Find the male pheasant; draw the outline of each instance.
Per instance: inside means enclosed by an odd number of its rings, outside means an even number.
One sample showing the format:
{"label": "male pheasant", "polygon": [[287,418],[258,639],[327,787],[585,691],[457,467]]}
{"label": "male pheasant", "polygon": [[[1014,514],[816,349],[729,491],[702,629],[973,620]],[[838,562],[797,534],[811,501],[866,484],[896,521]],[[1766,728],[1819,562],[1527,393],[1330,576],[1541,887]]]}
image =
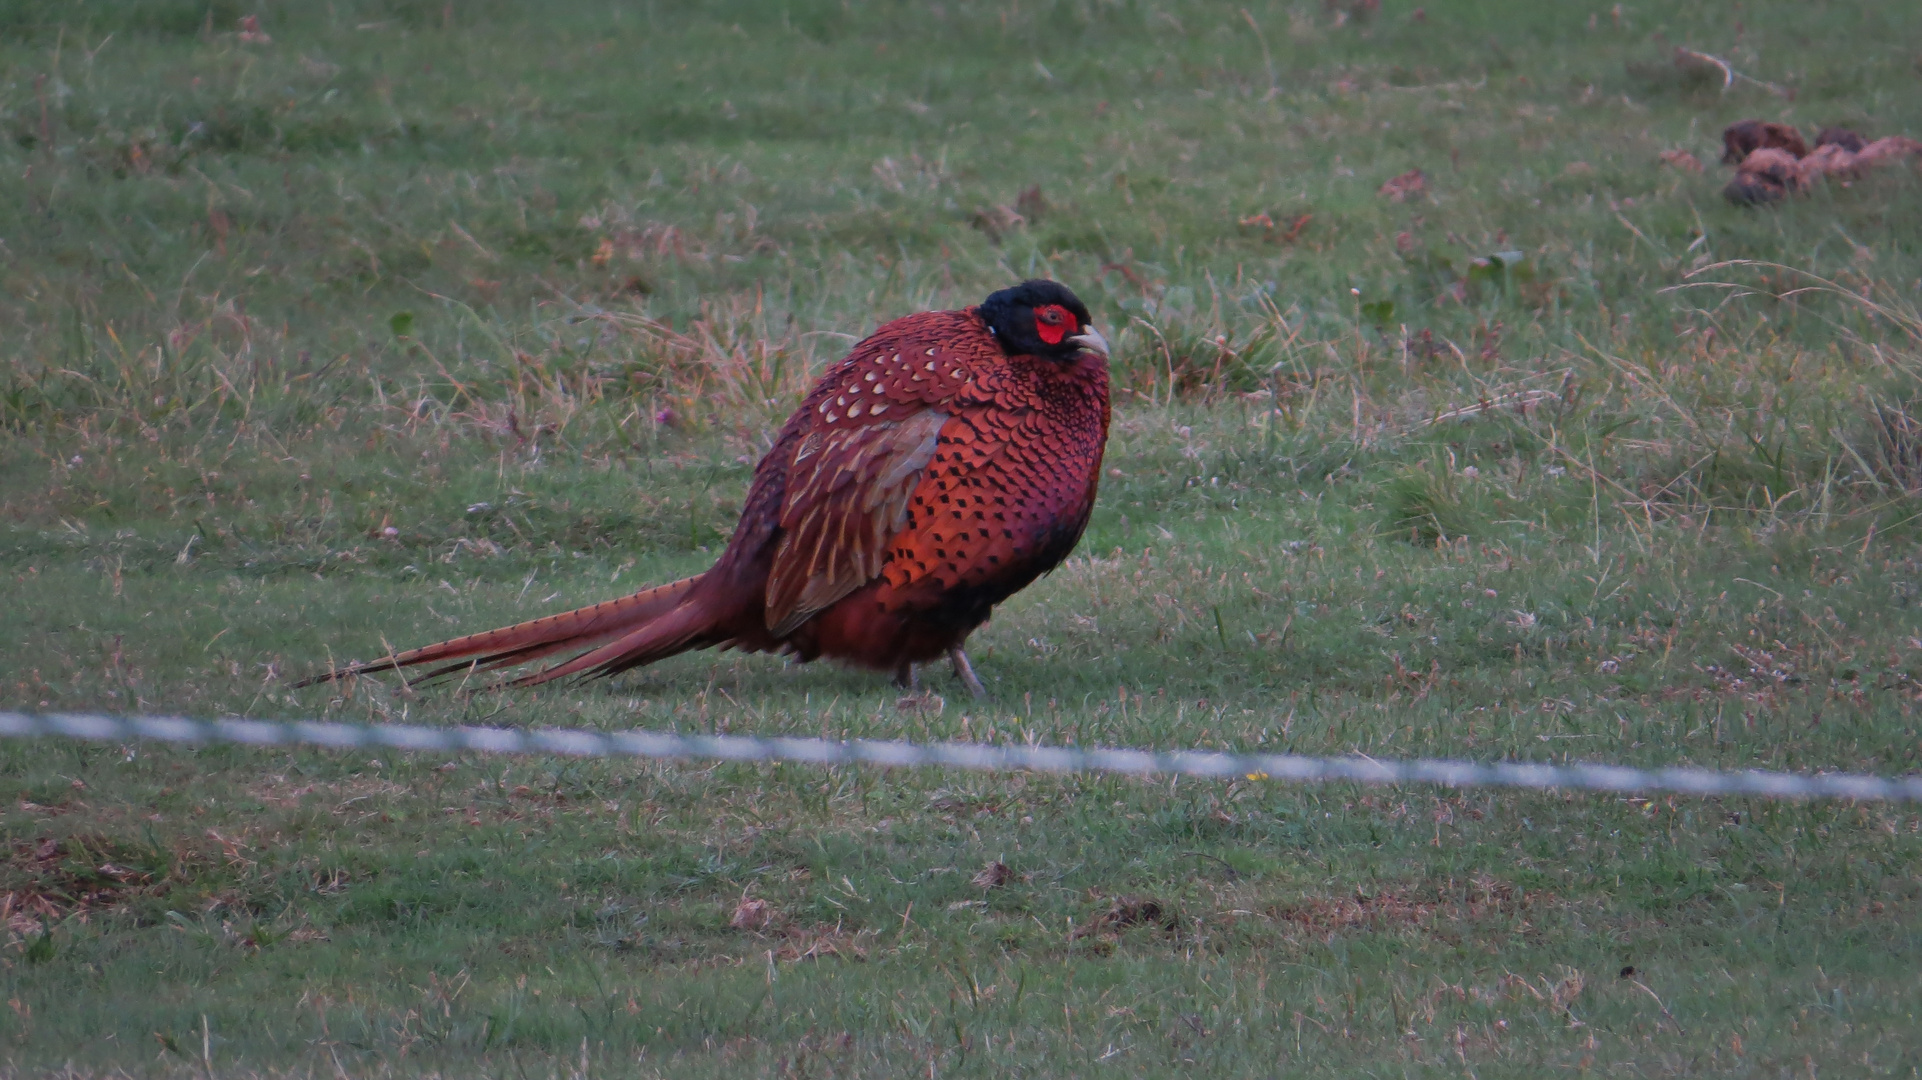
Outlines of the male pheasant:
{"label": "male pheasant", "polygon": [[571,675],[609,675],[694,649],[714,647],[787,653],[804,662],[823,656],[896,674],[897,682],[913,686],[916,664],[947,654],[971,692],[984,693],[961,646],[999,603],[1059,564],[1079,542],[1095,499],[1110,417],[1107,345],[1070,289],[1052,281],[1032,280],[992,294],[976,308],[911,315],[884,325],[824,374],[757,465],[739,523],[721,557],[703,574],[595,605],[429,646],[318,676],[302,685],[362,672],[441,664],[421,678],[510,667],[570,652],[577,654],[512,681],[530,686]]}

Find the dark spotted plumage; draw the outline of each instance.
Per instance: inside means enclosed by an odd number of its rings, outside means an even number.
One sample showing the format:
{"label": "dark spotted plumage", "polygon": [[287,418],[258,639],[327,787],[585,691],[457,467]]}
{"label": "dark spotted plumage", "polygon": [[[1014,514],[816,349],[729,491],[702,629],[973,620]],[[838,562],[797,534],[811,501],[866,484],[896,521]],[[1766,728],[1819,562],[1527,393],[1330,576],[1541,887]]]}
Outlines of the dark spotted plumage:
{"label": "dark spotted plumage", "polygon": [[1110,420],[1106,347],[1075,295],[1055,282],[1033,281],[991,295],[980,307],[907,316],[880,328],[822,376],[757,466],[739,523],[724,553],[705,574],[588,608],[418,649],[350,671],[442,664],[433,674],[511,666],[573,650],[579,654],[516,680],[529,685],[576,673],[606,675],[704,646],[787,652],[804,661],[823,656],[912,678],[913,665],[948,653],[965,681],[980,692],[959,646],[999,603],[1060,563],[1075,548],[1093,505]]}

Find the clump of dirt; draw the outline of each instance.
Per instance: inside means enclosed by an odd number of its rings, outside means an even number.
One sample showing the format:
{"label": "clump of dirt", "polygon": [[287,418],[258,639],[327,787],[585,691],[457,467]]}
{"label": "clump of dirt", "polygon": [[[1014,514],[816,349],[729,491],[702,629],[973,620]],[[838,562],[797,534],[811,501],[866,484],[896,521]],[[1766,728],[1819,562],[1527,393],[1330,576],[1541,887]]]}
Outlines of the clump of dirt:
{"label": "clump of dirt", "polygon": [[1922,143],[1905,136],[1891,136],[1871,141],[1846,127],[1826,127],[1819,133],[1812,151],[1797,128],[1781,123],[1744,119],[1724,130],[1724,163],[1737,165],[1737,171],[1724,190],[1725,198],[1742,205],[1765,205],[1808,192],[1817,180],[1828,178],[1846,185],[1878,167],[1922,157]]}
{"label": "clump of dirt", "polygon": [[1071,940],[1101,934],[1117,933],[1126,928],[1137,926],[1156,926],[1166,931],[1173,931],[1177,924],[1176,915],[1169,907],[1151,898],[1122,896],[1113,899],[1108,910],[1090,922],[1076,928],[1071,935]]}
{"label": "clump of dirt", "polygon": [[1771,146],[1753,151],[1745,158],[1724,190],[1725,197],[1738,204],[1757,205],[1778,201],[1792,194],[1805,193],[1809,186],[1809,179],[1799,160],[1788,151]]}
{"label": "clump of dirt", "polygon": [[1003,862],[996,860],[988,864],[971,878],[971,883],[978,888],[989,890],[1004,887],[1012,876],[1011,870]]}
{"label": "clump of dirt", "polygon": [[1837,146],[1850,153],[1860,154],[1868,143],[1860,134],[1848,128],[1834,126],[1822,129],[1818,134],[1816,142],[1817,149],[1827,146]]}
{"label": "clump of dirt", "polygon": [[1791,125],[1759,120],[1743,120],[1730,125],[1723,131],[1724,153],[1721,160],[1725,164],[1739,164],[1755,151],[1761,149],[1778,149],[1788,152],[1798,159],[1807,155],[1809,150],[1802,134]]}

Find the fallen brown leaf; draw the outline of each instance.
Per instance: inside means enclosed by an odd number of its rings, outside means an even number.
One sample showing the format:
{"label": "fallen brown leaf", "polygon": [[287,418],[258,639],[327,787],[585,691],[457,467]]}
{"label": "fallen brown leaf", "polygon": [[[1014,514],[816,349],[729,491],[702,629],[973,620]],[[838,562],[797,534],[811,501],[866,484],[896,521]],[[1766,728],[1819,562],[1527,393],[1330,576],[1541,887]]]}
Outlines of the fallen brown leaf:
{"label": "fallen brown leaf", "polygon": [[1392,178],[1378,188],[1378,194],[1398,203],[1423,194],[1427,191],[1427,180],[1422,170],[1418,168]]}
{"label": "fallen brown leaf", "polygon": [[1701,161],[1690,152],[1684,149],[1672,149],[1661,152],[1659,156],[1662,162],[1681,171],[1694,174],[1700,174],[1705,170]]}
{"label": "fallen brown leaf", "polygon": [[738,903],[729,923],[732,928],[756,932],[765,930],[778,921],[778,912],[765,900],[744,895]]}
{"label": "fallen brown leaf", "polygon": [[1040,184],[1036,183],[1020,193],[1014,205],[1015,212],[1027,222],[1031,224],[1037,222],[1050,209],[1050,205],[1044,195]]}
{"label": "fallen brown leaf", "polygon": [[994,206],[977,209],[972,216],[971,224],[986,234],[992,242],[999,243],[1003,236],[1027,224],[1024,216],[1013,208],[1005,205]]}

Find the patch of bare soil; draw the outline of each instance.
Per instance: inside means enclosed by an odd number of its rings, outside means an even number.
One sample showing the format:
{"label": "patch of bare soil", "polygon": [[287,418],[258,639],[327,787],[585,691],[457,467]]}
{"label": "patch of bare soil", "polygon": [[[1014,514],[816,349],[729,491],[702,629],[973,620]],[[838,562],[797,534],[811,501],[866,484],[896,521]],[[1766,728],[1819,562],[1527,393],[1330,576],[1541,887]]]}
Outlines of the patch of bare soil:
{"label": "patch of bare soil", "polygon": [[1322,936],[1354,929],[1387,930],[1399,928],[1436,929],[1440,923],[1473,922],[1492,917],[1514,917],[1554,899],[1543,892],[1525,893],[1508,884],[1483,875],[1468,882],[1431,886],[1390,887],[1338,897],[1311,897],[1271,912],[1276,921]]}
{"label": "patch of bare soil", "polygon": [[1396,926],[1421,926],[1427,923],[1439,906],[1436,902],[1393,890],[1367,895],[1333,898],[1311,898],[1276,913],[1280,920],[1323,934],[1355,928],[1378,929]]}

